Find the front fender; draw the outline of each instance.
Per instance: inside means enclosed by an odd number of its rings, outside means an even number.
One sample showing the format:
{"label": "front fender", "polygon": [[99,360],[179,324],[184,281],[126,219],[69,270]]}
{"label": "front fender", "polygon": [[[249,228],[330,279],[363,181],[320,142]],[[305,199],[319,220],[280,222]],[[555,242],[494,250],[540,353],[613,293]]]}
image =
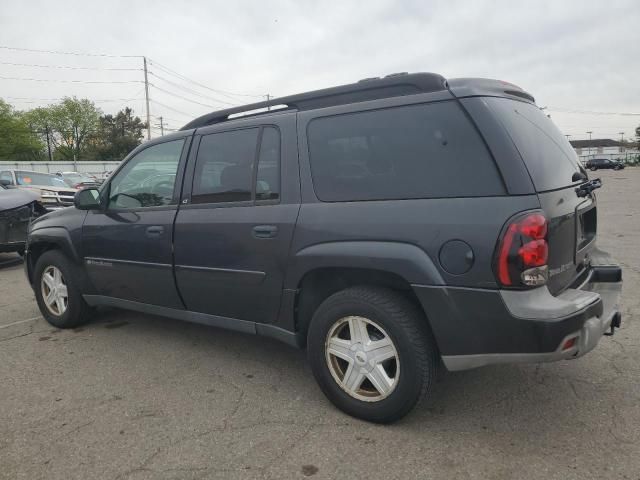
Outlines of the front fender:
{"label": "front fender", "polygon": [[292,256],[291,265],[288,270],[285,281],[285,288],[295,290],[306,273],[319,268],[352,268],[373,269],[396,274],[411,284],[434,285],[444,285],[444,281],[434,263],[425,251],[414,245],[406,243],[379,241],[346,241],[342,242],[331,242],[313,245],[302,249]]}
{"label": "front fender", "polygon": [[32,249],[37,245],[46,244],[50,244],[54,245],[61,250],[71,259],[76,263],[82,263],[78,252],[67,229],[60,227],[45,227],[30,232],[28,236],[27,245],[27,250]]}
{"label": "front fender", "polygon": [[81,258],[71,238],[69,231],[62,227],[44,227],[29,231],[24,257],[25,270],[30,284],[33,284],[33,271],[38,258],[41,253],[52,248],[60,250],[77,265],[81,265]]}

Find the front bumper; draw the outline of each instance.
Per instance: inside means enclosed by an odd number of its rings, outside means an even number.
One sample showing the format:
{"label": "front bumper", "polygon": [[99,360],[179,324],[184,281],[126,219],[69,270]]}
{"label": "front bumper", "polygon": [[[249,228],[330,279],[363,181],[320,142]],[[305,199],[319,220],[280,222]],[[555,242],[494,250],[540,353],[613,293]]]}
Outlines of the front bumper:
{"label": "front bumper", "polygon": [[592,264],[583,282],[553,297],[546,286],[524,291],[467,289],[463,288],[413,286],[415,291],[427,313],[445,366],[450,370],[463,370],[491,364],[531,362],[546,362],[580,357],[595,348],[605,332],[621,325],[621,316],[618,304],[622,285],[621,270],[605,252],[597,251],[592,254]]}

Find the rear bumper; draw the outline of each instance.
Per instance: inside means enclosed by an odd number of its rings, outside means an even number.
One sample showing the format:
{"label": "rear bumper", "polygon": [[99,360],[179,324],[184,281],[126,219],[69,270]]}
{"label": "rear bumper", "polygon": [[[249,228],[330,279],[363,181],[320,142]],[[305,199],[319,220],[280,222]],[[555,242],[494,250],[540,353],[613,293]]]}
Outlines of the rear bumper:
{"label": "rear bumper", "polygon": [[491,364],[530,362],[544,362],[578,358],[595,348],[605,332],[620,325],[621,317],[618,304],[622,285],[621,270],[603,251],[593,253],[591,269],[582,284],[566,290],[554,297],[546,287],[523,291],[470,289],[464,288],[414,286],[415,291],[427,313],[445,365],[450,370],[463,370]]}

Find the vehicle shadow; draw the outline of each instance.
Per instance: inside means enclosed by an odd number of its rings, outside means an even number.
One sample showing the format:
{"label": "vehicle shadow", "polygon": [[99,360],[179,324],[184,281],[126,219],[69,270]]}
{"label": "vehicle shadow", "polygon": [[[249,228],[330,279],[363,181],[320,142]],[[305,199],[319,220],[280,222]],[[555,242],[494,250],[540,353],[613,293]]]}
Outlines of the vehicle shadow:
{"label": "vehicle shadow", "polygon": [[0,253],[0,270],[18,265],[22,263],[23,261],[22,257],[15,253]]}

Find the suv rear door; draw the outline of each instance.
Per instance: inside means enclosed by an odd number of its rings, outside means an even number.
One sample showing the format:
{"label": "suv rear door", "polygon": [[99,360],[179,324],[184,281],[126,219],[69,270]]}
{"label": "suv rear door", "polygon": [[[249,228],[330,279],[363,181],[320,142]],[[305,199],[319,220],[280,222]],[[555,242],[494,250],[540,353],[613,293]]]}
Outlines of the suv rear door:
{"label": "suv rear door", "polygon": [[538,194],[541,206],[548,220],[549,268],[549,280],[547,284],[552,293],[558,292],[569,286],[584,269],[588,261],[590,250],[594,248],[596,232],[596,200],[595,195],[579,198],[575,191],[576,187],[586,180],[579,180],[579,173],[586,177],[586,172],[581,166],[573,149],[565,137],[545,114],[535,104],[503,98],[488,97],[484,99],[497,116],[511,138],[524,162]]}
{"label": "suv rear door", "polygon": [[178,288],[188,310],[229,318],[265,323],[274,322],[278,314],[288,253],[299,209],[300,198],[295,125],[295,113],[286,113],[243,121],[241,126],[225,124],[202,128],[197,131],[189,162],[180,209],[175,222],[175,274]]}

